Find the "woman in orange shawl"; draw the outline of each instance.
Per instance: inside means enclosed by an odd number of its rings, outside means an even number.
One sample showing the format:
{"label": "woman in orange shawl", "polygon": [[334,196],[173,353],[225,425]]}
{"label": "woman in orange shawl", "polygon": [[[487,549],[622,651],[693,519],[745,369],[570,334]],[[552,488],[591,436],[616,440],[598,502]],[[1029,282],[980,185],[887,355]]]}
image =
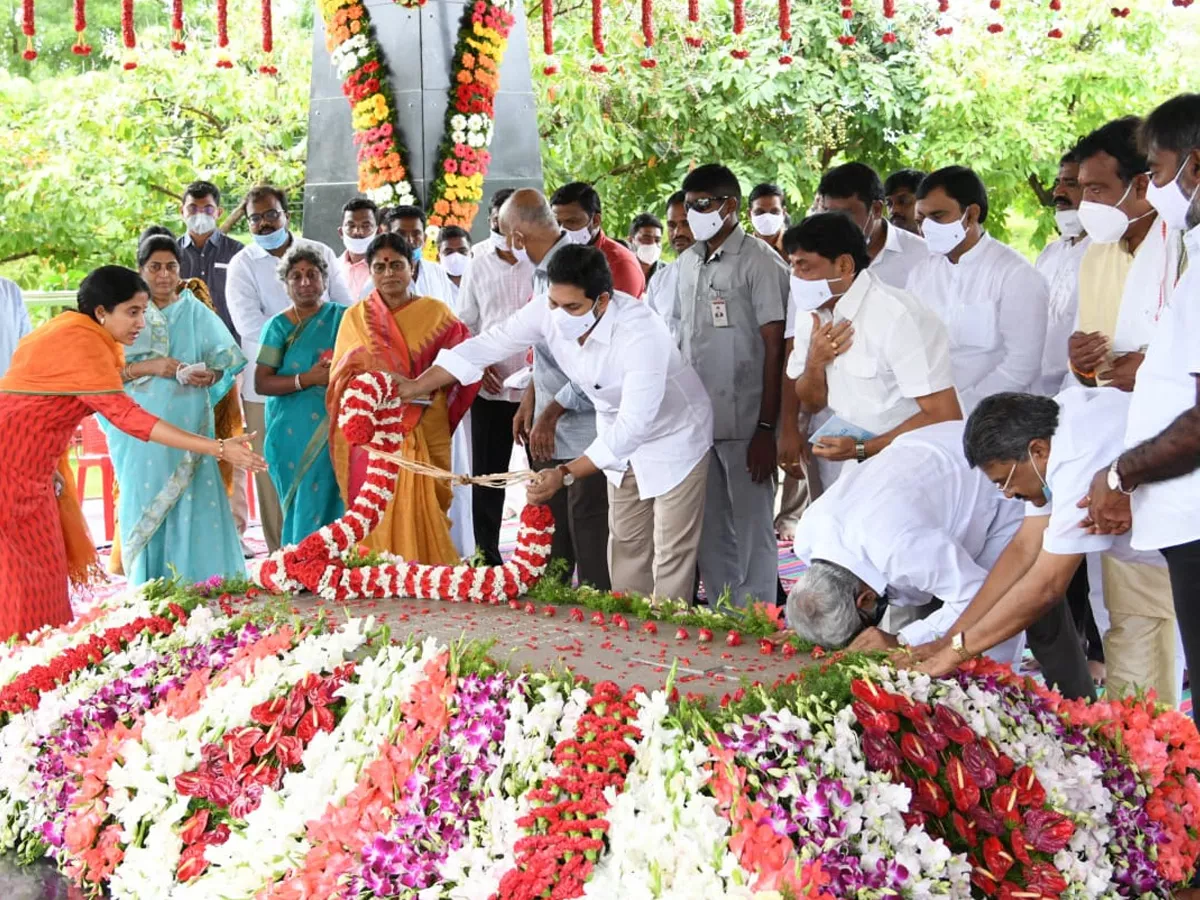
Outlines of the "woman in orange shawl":
{"label": "woman in orange shawl", "polygon": [[[65,455],[73,432],[86,416],[99,412],[120,429],[143,439],[222,459],[242,468],[265,469],[266,463],[250,450],[249,435],[224,441],[194,435],[154,418],[123,393],[124,345],[132,344],[144,327],[149,288],[137,273],[114,265],[93,270],[79,286],[76,311],[64,312],[20,341],[7,374],[0,381],[0,435],[6,451],[0,455],[0,615],[0,642],[47,625],[58,626],[70,621],[69,583],[84,584],[99,575],[95,550],[88,535]],[[56,499],[55,472],[62,476],[62,492]]]}
{"label": "woman in orange shawl", "polygon": [[[411,295],[412,269],[409,247],[399,235],[383,234],[374,239],[366,254],[375,289],[369,297],[347,310],[337,336],[328,398],[331,433],[330,444],[338,484],[348,505],[364,481],[368,457],[365,451],[349,446],[337,425],[341,398],[353,376],[369,371],[387,371],[414,379],[431,366],[440,349],[453,347],[470,337],[469,331],[442,301]],[[408,560],[429,564],[454,564],[460,560],[450,534],[449,510],[453,493],[448,482],[400,471],[393,499],[381,523],[364,543],[367,548],[395,553]],[[400,451],[407,458],[451,470],[451,434],[470,407],[479,386],[457,386],[436,392]]]}

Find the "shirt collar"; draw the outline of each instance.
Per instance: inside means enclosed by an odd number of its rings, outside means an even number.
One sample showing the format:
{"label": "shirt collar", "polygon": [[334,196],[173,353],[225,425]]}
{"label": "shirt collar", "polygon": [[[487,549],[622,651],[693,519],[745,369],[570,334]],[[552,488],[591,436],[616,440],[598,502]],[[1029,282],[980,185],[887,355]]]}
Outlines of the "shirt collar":
{"label": "shirt collar", "polygon": [[[215,247],[219,247],[221,242],[227,237],[218,229],[214,229],[210,234],[204,246],[206,247],[211,244]],[[182,248],[192,247],[196,246],[190,233],[186,231],[179,240],[179,246]],[[196,247],[197,251],[203,251],[202,247]]]}
{"label": "shirt collar", "polygon": [[594,341],[606,345],[611,344],[612,334],[617,316],[624,306],[624,295],[619,292],[615,291],[611,294],[608,306],[589,336],[585,345]]}
{"label": "shirt collar", "polygon": [[868,293],[875,285],[875,275],[866,269],[862,269],[855,278],[849,290],[839,299],[834,308],[844,319],[853,319],[859,310],[863,301]]}
{"label": "shirt collar", "polygon": [[[731,255],[736,255],[740,253],[748,237],[749,237],[742,227],[739,222],[719,248],[708,258],[709,263],[721,258],[727,253]],[[702,243],[698,242],[695,246],[700,247]],[[701,251],[701,259],[704,259],[703,251]]]}
{"label": "shirt collar", "polygon": [[535,271],[542,274],[546,274],[549,262],[556,252],[568,243],[566,233],[561,231],[559,237],[547,252],[541,261],[535,266]]}
{"label": "shirt collar", "polygon": [[980,239],[977,244],[961,256],[958,261],[958,265],[968,264],[968,266],[982,263],[988,255],[987,250],[990,246],[992,240],[986,232],[983,232]]}
{"label": "shirt collar", "polygon": [[1200,266],[1200,224],[1183,233],[1183,243],[1187,250],[1190,264],[1196,266]]}
{"label": "shirt collar", "polygon": [[901,240],[898,234],[899,229],[889,223],[886,219],[882,219],[881,223],[885,230],[885,243],[880,253],[897,252],[903,252],[903,248],[901,245]]}

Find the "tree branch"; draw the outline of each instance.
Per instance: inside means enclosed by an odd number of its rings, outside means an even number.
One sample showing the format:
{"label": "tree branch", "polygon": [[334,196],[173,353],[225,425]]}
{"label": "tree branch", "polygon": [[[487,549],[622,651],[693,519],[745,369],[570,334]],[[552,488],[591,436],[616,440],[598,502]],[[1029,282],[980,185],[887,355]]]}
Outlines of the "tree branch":
{"label": "tree branch", "polygon": [[1053,193],[1045,187],[1036,173],[1030,173],[1027,180],[1042,206],[1054,206]]}
{"label": "tree branch", "polygon": [[0,265],[21,260],[38,254],[38,250],[29,250],[13,254],[6,257],[0,258]]}
{"label": "tree branch", "polygon": [[148,187],[152,190],[158,192],[182,203],[183,197],[179,194],[157,184],[149,184]]}
{"label": "tree branch", "polygon": [[188,112],[205,121],[218,131],[224,131],[226,127],[225,123],[210,112],[190,106],[176,103],[175,101],[155,96],[148,98],[151,102],[155,102],[165,106],[171,106],[176,108],[181,111]]}

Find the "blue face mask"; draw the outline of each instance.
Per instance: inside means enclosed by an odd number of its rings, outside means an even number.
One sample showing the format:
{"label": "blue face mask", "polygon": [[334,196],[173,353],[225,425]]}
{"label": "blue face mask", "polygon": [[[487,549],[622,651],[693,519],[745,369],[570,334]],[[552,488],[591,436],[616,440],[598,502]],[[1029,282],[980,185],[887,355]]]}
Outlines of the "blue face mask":
{"label": "blue face mask", "polygon": [[1047,502],[1052,502],[1052,491],[1048,483],[1043,476],[1038,470],[1036,463],[1033,458],[1031,451],[1027,447],[1027,452],[1034,471],[1042,485],[1042,490],[1044,498]]}
{"label": "blue face mask", "polygon": [[420,263],[423,257],[423,247],[419,247],[411,249],[411,259],[414,264]]}
{"label": "blue face mask", "polygon": [[266,250],[270,251],[278,249],[286,243],[289,235],[287,227],[280,227],[276,231],[266,234],[253,234],[252,237],[256,244]]}

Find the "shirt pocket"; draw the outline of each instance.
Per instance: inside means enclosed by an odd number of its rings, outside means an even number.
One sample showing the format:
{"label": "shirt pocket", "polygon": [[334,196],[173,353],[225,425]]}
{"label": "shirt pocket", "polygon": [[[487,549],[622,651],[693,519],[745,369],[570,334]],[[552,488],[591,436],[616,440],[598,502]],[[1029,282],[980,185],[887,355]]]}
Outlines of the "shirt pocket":
{"label": "shirt pocket", "polygon": [[836,408],[843,416],[853,421],[854,417],[853,411],[865,409],[874,413],[883,401],[886,394],[886,386],[881,376],[880,365],[876,356],[866,347],[855,346],[833,364],[838,377],[830,382],[830,406]]}
{"label": "shirt pocket", "polygon": [[987,350],[995,347],[997,334],[997,310],[994,305],[977,303],[959,305],[954,312],[949,330],[951,343],[956,346]]}

